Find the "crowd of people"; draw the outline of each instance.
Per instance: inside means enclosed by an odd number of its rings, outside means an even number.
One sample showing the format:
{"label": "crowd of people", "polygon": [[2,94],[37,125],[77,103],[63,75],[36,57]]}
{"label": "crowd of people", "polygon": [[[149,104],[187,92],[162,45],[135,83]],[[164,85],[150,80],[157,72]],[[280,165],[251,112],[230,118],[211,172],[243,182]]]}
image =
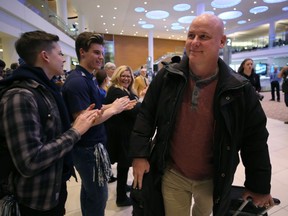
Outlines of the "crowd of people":
{"label": "crowd of people", "polygon": [[[261,87],[259,77],[253,70],[253,59],[245,59],[236,74],[219,56],[219,50],[225,46],[226,38],[222,21],[214,15],[204,14],[193,19],[189,29],[183,57],[170,64],[165,64],[151,83],[147,78],[147,68],[141,68],[139,77],[135,77],[131,68],[125,64],[118,66],[111,62],[104,64],[104,39],[102,35],[92,32],[83,32],[78,35],[75,42],[75,50],[79,63],[59,86],[55,77],[64,76],[63,65],[65,61],[59,42],[59,36],[42,31],[35,31],[23,33],[16,43],[15,48],[20,58],[24,63],[16,67],[11,75],[0,81],[0,89],[8,88],[3,94],[0,104],[0,125],[1,143],[4,143],[15,167],[8,176],[8,190],[16,199],[22,216],[30,215],[61,216],[65,214],[65,204],[67,197],[66,181],[72,176],[76,177],[74,167],[80,175],[81,186],[80,203],[83,216],[104,216],[108,194],[108,183],[116,180],[116,203],[118,207],[133,206],[133,216],[148,215],[189,215],[193,197],[192,216],[222,215],[229,209],[229,196],[235,171],[239,161],[238,151],[246,168],[245,192],[242,199],[252,198],[255,205],[261,207],[273,206],[273,200],[270,194],[271,170],[267,141],[266,117],[261,105]],[[38,100],[33,91],[40,92],[42,102],[47,108],[48,116],[43,122]],[[140,200],[130,198],[126,193],[131,190],[143,191]],[[132,188],[127,185],[128,170],[132,165],[134,179]],[[276,76],[286,81],[288,68],[284,67]],[[112,172],[111,166],[117,162],[117,179]],[[9,89],[15,82],[24,84]],[[0,61],[1,74],[6,65]],[[288,88],[285,97],[285,102],[288,107]],[[144,181],[148,174],[152,177],[152,181]],[[152,136],[156,141],[151,145]]]}

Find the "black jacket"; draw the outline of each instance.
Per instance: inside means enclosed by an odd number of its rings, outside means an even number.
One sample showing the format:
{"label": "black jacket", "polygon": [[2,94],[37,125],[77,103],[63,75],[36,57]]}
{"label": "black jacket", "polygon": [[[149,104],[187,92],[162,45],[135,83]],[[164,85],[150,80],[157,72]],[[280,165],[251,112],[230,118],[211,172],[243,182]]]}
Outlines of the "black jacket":
{"label": "black jacket", "polygon": [[[218,62],[219,70],[218,82],[214,97],[214,115],[215,121],[214,146],[214,200],[213,215],[222,215],[227,211],[229,204],[229,198],[231,187],[236,169],[239,162],[238,152],[240,151],[245,170],[246,176],[245,187],[256,193],[269,194],[270,192],[271,168],[267,144],[268,132],[266,128],[266,117],[260,103],[257,98],[254,88],[249,84],[248,80],[236,73],[219,58]],[[151,171],[158,182],[157,187],[161,186],[159,179],[163,173],[169,159],[170,139],[173,133],[177,112],[180,105],[189,74],[188,57],[184,56],[180,64],[173,65],[169,65],[161,69],[150,85],[143,102],[131,136],[131,144],[130,151],[133,158],[145,157],[149,159]],[[155,125],[157,128],[156,143],[150,156],[150,150],[149,139],[153,136],[155,129]],[[154,205],[157,209],[159,203]]]}
{"label": "black jacket", "polygon": [[[106,121],[105,124],[107,135],[107,147],[109,154],[110,159],[112,164],[116,162],[122,167],[131,167],[131,159],[129,156],[129,145],[131,132],[133,128],[135,121],[137,115],[141,104],[142,103],[138,102],[133,109],[124,111],[118,114],[113,116]],[[135,94],[126,92],[126,91],[112,85],[108,90],[105,102],[107,104],[113,103],[116,99],[121,97],[128,96],[130,100],[134,100],[137,98]]]}

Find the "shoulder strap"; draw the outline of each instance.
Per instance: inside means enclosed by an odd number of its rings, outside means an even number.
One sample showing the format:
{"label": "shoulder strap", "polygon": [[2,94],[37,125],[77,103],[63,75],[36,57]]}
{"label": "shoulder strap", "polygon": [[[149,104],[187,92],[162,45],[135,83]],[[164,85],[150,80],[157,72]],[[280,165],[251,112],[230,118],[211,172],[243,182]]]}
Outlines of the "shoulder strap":
{"label": "shoulder strap", "polygon": [[16,82],[18,83],[14,83],[3,90],[2,90],[0,94],[0,99],[4,93],[9,90],[13,88],[23,88],[28,90],[32,92],[35,97],[38,108],[38,112],[40,116],[41,125],[44,127],[45,125],[49,114],[48,109],[47,103],[45,101],[43,94],[36,88],[31,87],[26,84],[24,83],[26,82]]}

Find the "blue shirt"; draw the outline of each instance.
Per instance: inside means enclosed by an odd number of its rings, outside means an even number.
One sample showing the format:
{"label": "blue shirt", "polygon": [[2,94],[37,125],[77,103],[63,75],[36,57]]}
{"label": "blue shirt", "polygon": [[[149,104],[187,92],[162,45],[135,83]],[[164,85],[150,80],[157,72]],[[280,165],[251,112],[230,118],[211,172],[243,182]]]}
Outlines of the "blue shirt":
{"label": "blue shirt", "polygon": [[278,78],[278,76],[279,70],[277,70],[270,73],[270,81],[273,82],[271,81],[276,81],[280,82],[281,80],[281,78]]}
{"label": "blue shirt", "polygon": [[[75,70],[72,70],[66,80],[62,88],[63,97],[65,101],[71,117],[72,119],[72,114],[87,109],[88,106],[94,103],[95,105],[95,109],[101,109],[102,105],[102,99],[101,95],[97,86],[97,82],[94,76],[85,69],[79,65],[77,65]],[[104,124],[99,124],[99,125],[92,127],[83,135],[82,134],[81,140],[76,144],[84,147],[88,147],[93,146],[98,143],[106,144],[106,134]]]}

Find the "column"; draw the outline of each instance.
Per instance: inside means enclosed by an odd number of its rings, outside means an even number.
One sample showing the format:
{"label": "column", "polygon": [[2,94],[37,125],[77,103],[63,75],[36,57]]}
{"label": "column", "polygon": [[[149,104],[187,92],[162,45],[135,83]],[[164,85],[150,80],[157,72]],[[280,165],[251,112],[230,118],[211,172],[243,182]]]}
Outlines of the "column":
{"label": "column", "polygon": [[18,62],[19,57],[15,49],[15,43],[17,39],[12,37],[2,37],[2,41],[3,55],[3,60],[6,64],[6,68],[10,68],[11,63]]}
{"label": "column", "polygon": [[67,71],[70,71],[71,69],[71,57],[69,56],[65,56],[65,60],[64,67],[63,69]]}
{"label": "column", "polygon": [[57,19],[57,24],[61,27],[66,29],[67,27],[68,29],[68,21],[67,4],[67,0],[56,0],[56,11],[57,17],[61,18],[59,19]]}
{"label": "column", "polygon": [[275,23],[273,20],[271,23],[270,21],[269,30],[269,48],[273,47],[273,43],[275,42]]}
{"label": "column", "polygon": [[151,70],[153,69],[154,57],[154,49],[153,38],[154,40],[153,35],[153,31],[151,30],[149,31],[148,40],[148,56],[150,57],[150,61],[149,64],[151,65],[147,65],[147,70]]}
{"label": "column", "polygon": [[203,14],[201,13],[205,12],[205,4],[203,3],[199,3],[198,5],[197,3],[196,14],[197,16]]}
{"label": "column", "polygon": [[86,24],[86,20],[84,16],[80,13],[78,11],[78,19],[79,33],[81,33],[85,31],[89,31],[89,29],[87,25]]}
{"label": "column", "polygon": [[231,63],[232,53],[231,46],[232,48],[232,40],[231,38],[227,38],[226,43],[226,44],[223,49],[223,61],[228,65],[232,64]]}

